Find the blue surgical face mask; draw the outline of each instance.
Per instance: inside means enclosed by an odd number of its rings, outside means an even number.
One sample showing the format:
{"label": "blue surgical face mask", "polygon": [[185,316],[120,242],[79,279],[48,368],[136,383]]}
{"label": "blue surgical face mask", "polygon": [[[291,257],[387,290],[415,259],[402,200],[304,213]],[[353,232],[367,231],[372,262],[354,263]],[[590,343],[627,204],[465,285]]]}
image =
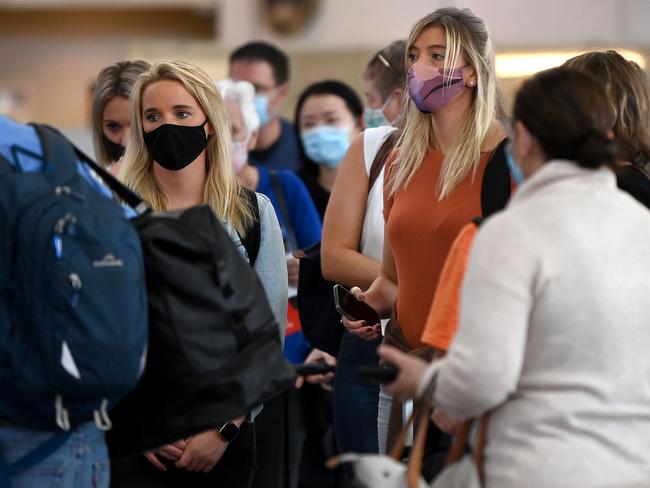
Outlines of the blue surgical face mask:
{"label": "blue surgical face mask", "polygon": [[350,128],[331,126],[318,126],[303,132],[301,139],[306,154],[308,158],[317,164],[332,168],[335,168],[339,166],[350,145]]}
{"label": "blue surgical face mask", "polygon": [[521,185],[524,181],[525,177],[521,168],[515,161],[511,151],[511,143],[512,142],[508,141],[504,149],[505,156],[507,165],[508,165],[511,175],[517,186]]}
{"label": "blue surgical face mask", "polygon": [[366,107],[364,110],[364,119],[366,128],[376,128],[382,126],[393,125],[385,116],[384,111],[386,108],[392,97],[392,94],[385,102],[382,107],[378,108],[370,108]]}
{"label": "blue surgical face mask", "polygon": [[254,100],[254,105],[257,113],[260,119],[260,123],[261,127],[265,126],[271,121],[270,115],[268,110],[269,100],[269,95],[255,95]]}

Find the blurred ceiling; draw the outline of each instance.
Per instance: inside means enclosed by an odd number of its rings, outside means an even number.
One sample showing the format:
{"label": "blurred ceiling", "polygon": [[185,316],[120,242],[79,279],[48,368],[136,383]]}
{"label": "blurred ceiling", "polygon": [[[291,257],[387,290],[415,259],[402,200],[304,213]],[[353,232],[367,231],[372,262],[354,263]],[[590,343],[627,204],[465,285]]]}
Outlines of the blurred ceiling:
{"label": "blurred ceiling", "polygon": [[[468,7],[485,20],[497,49],[537,49],[541,48],[611,46],[650,47],[650,0],[474,0],[456,1],[450,0],[164,0],[0,0],[0,20],[26,12],[37,18],[39,11],[46,15],[75,16],[74,11],[96,12],[111,20],[110,11],[117,12],[114,24],[127,23],[127,17],[132,17],[131,25],[139,25],[144,31],[155,29],[142,12],[151,9],[163,16],[164,12],[178,12],[178,27],[172,21],[163,25],[171,35],[178,31],[185,36],[185,30],[179,27],[196,21],[199,32],[206,33],[206,24],[213,22],[212,38],[223,47],[232,47],[252,38],[263,38],[280,42],[288,49],[295,50],[372,48],[405,36],[416,19],[442,6]],[[305,28],[288,37],[274,33],[269,17],[264,13],[269,4],[310,5],[314,12],[313,22],[305,21]],[[62,23],[51,21],[51,28],[56,29]]]}

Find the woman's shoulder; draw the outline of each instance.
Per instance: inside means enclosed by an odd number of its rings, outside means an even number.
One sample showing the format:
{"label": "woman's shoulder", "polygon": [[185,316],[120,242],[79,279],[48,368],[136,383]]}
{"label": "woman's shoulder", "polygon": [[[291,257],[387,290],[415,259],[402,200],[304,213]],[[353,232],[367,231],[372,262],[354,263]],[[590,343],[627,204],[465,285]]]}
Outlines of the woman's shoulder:
{"label": "woman's shoulder", "polygon": [[485,138],[481,146],[481,153],[487,154],[491,153],[498,148],[501,143],[506,139],[507,139],[507,135],[501,123],[496,121],[495,121],[494,125]]}
{"label": "woman's shoulder", "polygon": [[259,210],[260,216],[263,216],[266,211],[270,208],[272,209],[273,207],[269,197],[261,193],[255,191],[258,206]]}
{"label": "woman's shoulder", "polygon": [[365,129],[362,134],[365,146],[377,146],[381,144],[389,134],[398,129],[391,126],[379,126],[381,127],[371,128]]}
{"label": "woman's shoulder", "polygon": [[[363,141],[363,149],[364,161],[367,173],[369,173],[373,163],[389,136],[397,130],[397,129],[391,126],[382,126],[380,127],[367,129],[362,133]],[[386,162],[388,158],[386,156],[383,161]]]}

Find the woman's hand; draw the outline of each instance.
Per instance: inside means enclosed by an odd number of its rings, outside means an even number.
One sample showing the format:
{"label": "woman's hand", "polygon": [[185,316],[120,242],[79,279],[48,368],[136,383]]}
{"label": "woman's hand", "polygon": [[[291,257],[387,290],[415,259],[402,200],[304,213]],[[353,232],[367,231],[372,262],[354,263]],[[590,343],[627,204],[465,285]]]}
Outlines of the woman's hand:
{"label": "woman's hand", "polygon": [[[189,471],[209,473],[223,456],[228,446],[228,442],[222,438],[217,430],[209,430],[188,438],[185,449],[181,458],[176,461],[175,466],[180,469],[185,469]],[[239,427],[243,422],[246,417],[240,417],[232,421]]]}
{"label": "woman's hand", "polygon": [[[373,340],[379,337],[381,333],[381,328],[380,324],[366,324],[366,322],[362,320],[356,321],[352,320],[345,316],[343,316],[341,322],[348,331],[353,335],[361,339],[368,340]],[[355,286],[349,292],[359,301],[365,302],[365,295],[360,288]]]}
{"label": "woman's hand", "polygon": [[401,400],[406,400],[415,397],[419,388],[420,383],[429,363],[419,358],[404,353],[394,347],[381,345],[379,349],[379,356],[382,361],[392,364],[399,369],[399,373],[396,379],[392,382],[384,385],[384,387],[389,394]]}
{"label": "woman's hand", "polygon": [[452,436],[458,434],[463,422],[462,420],[454,417],[449,416],[437,408],[432,415],[432,419],[437,426],[444,432]]}
{"label": "woman's hand", "polygon": [[167,469],[165,465],[158,459],[158,456],[175,462],[182,456],[186,445],[186,440],[180,440],[173,443],[162,446],[154,450],[144,453],[144,457],[153,465],[161,471],[166,471]]}
{"label": "woman's hand", "polygon": [[[334,377],[334,373],[329,373],[322,375],[311,375],[306,377],[300,376],[296,379],[295,388],[300,389],[303,385],[305,380],[311,384],[320,384],[322,388],[328,391],[331,391],[331,383]],[[332,366],[336,366],[336,358],[323,351],[313,348],[305,360],[303,364],[310,364],[323,362],[328,365]]]}
{"label": "woman's hand", "polygon": [[292,287],[297,287],[299,278],[299,268],[300,262],[298,258],[291,256],[287,256],[288,285]]}

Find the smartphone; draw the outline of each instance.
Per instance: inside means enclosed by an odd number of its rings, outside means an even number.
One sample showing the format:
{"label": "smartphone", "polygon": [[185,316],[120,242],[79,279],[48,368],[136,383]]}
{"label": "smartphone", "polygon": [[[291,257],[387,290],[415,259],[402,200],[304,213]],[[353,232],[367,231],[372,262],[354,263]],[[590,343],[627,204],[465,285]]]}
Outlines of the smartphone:
{"label": "smartphone", "polygon": [[395,380],[399,372],[398,368],[391,364],[381,364],[383,365],[369,366],[362,366],[357,368],[357,373],[361,379],[366,382],[374,384],[385,383],[389,383]]}
{"label": "smartphone", "polygon": [[364,302],[357,300],[347,289],[337,283],[333,288],[335,304],[337,311],[349,319],[357,321],[364,320],[368,326],[372,326],[380,324],[380,318],[378,313],[370,306]]}

